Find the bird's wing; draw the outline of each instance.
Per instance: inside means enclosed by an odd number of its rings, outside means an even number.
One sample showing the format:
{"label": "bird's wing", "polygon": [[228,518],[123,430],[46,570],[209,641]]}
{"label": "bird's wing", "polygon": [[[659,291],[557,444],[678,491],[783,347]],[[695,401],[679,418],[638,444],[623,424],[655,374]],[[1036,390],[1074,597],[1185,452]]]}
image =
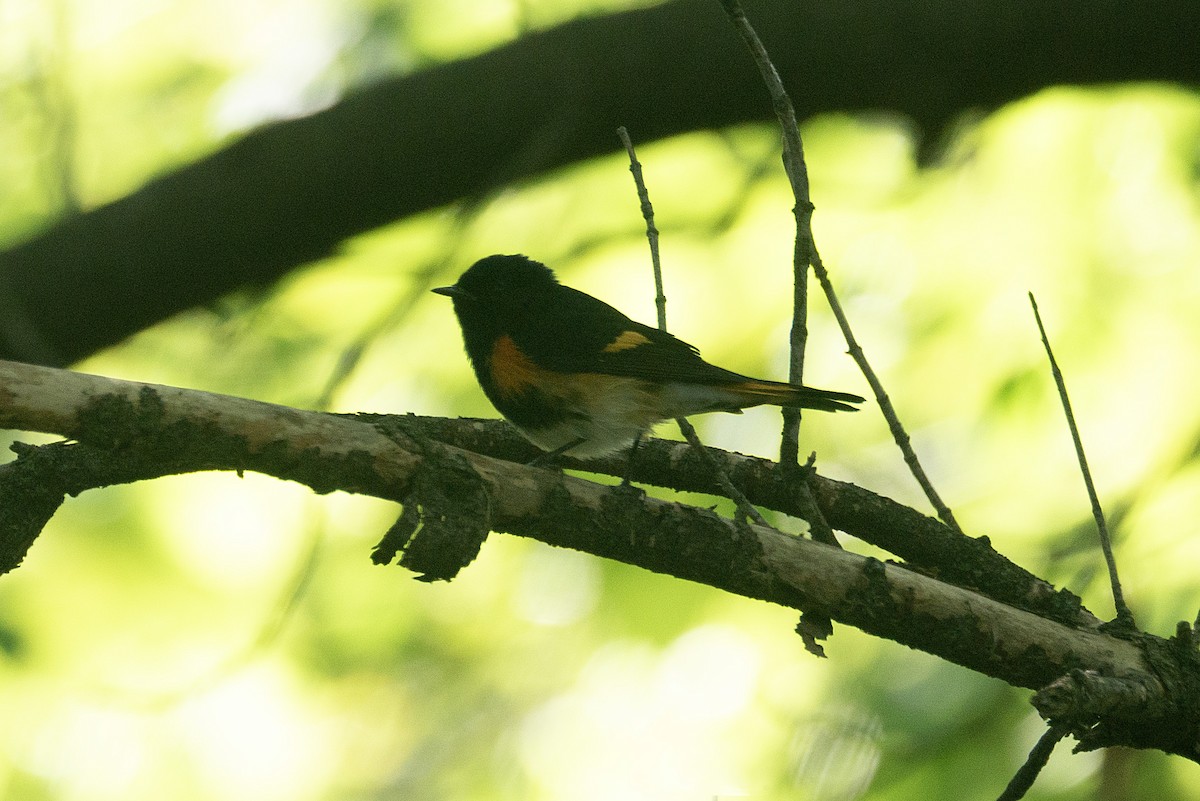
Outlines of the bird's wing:
{"label": "bird's wing", "polygon": [[516,344],[542,366],[561,372],[587,372],[641,378],[657,382],[718,383],[734,383],[747,380],[745,376],[711,365],[703,360],[695,347],[667,333],[634,321],[618,310],[594,297],[563,286],[555,295],[555,304],[540,316],[512,333]]}

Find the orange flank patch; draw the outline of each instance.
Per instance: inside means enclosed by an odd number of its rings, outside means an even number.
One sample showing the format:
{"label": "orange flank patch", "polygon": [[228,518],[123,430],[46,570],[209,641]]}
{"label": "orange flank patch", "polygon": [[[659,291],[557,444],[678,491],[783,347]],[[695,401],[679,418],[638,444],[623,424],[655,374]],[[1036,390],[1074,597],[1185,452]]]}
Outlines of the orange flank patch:
{"label": "orange flank patch", "polygon": [[650,339],[640,333],[630,330],[623,332],[602,349],[604,353],[614,353],[638,347],[649,343]]}
{"label": "orange flank patch", "polygon": [[520,394],[538,383],[538,375],[543,371],[521,350],[510,336],[502,335],[496,341],[493,347],[491,362],[491,373],[497,389],[501,394],[508,395]]}

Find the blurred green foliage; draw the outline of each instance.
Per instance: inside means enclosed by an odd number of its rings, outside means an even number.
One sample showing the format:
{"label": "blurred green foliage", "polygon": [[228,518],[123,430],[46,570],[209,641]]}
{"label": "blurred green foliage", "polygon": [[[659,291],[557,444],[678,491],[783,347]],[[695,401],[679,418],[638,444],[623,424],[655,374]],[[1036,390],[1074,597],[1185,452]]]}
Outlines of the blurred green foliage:
{"label": "blurred green foliage", "polygon": [[[419,585],[398,568],[373,568],[366,555],[398,511],[384,502],[344,496],[323,498],[258,476],[199,475],[88,494],[66,504],[18,571],[0,583],[0,795],[13,801],[361,799],[951,799],[995,797],[1040,733],[1026,693],[840,626],[821,662],[803,652],[791,613],[632,568],[497,535],[455,583]],[[880,116],[825,116],[804,124],[819,243],[859,337],[897,405],[932,476],[969,532],[990,535],[998,549],[1111,614],[1082,486],[1024,293],[1035,291],[1068,381],[1101,494],[1113,516],[1127,595],[1143,624],[1162,634],[1200,608],[1200,539],[1189,529],[1200,516],[1200,314],[1200,219],[1197,186],[1200,96],[1174,87],[1048,90],[963,127],[936,165],[918,168],[906,123]],[[21,0],[0,5],[0,242],[12,243],[66,210],[105,202],[265,121],[321,107],[354,82],[479,50],[601,5],[469,0],[139,3],[134,0]],[[366,347],[332,397],[332,409],[493,416],[470,375],[446,301],[425,292],[488,252],[524,252],[555,265],[566,280],[649,322],[655,315],[641,221],[623,158],[614,155],[509,191],[471,214],[442,210],[364,236],[271,289],[184,314],[80,365],[80,369],[306,406],[317,404],[348,346]],[[639,147],[661,227],[671,327],[717,363],[770,377],[785,375],[791,241],[790,201],[770,128],[745,127]],[[1142,800],[1197,797],[1200,768],[1153,753],[1069,754],[1060,748],[1031,799],[1092,799],[1102,783]],[[807,417],[802,447],[819,452],[822,471],[921,505],[879,418],[870,411],[851,418]],[[809,381],[822,387],[864,391],[827,312],[816,305],[810,319]],[[758,410],[696,421],[708,443],[769,456],[777,445],[777,413]]]}

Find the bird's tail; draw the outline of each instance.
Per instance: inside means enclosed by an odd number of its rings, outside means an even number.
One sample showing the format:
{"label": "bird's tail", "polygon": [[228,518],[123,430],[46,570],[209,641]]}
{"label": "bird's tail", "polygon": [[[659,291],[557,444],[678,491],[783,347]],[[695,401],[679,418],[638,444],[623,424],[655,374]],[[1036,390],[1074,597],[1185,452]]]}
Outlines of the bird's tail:
{"label": "bird's tail", "polygon": [[745,400],[744,407],[766,404],[826,411],[858,411],[852,404],[862,403],[865,399],[855,394],[807,387],[803,386],[757,379],[753,379],[731,385],[725,388],[734,391],[740,398]]}

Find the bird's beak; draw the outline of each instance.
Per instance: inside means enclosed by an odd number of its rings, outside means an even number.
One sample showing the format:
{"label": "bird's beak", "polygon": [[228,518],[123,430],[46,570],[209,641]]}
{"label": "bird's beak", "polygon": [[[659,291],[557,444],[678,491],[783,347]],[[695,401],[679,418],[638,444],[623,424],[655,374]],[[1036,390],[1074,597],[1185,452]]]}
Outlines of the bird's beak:
{"label": "bird's beak", "polygon": [[430,291],[437,294],[447,296],[453,298],[462,296],[465,294],[455,286],[446,286],[434,288]]}

